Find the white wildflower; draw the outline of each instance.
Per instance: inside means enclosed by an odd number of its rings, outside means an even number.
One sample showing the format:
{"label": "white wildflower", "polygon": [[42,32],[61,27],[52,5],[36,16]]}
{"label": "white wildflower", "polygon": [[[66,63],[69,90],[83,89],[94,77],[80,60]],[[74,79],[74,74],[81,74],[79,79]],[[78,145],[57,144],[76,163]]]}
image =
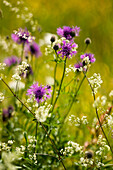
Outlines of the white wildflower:
{"label": "white wildflower", "polygon": [[81,146],[77,143],[70,141],[67,143],[67,145],[64,150],[62,148],[60,151],[63,155],[67,155],[71,156],[76,152],[81,152],[83,148],[82,146]]}
{"label": "white wildflower", "polygon": [[85,125],[89,124],[88,123],[87,116],[83,116],[81,119],[82,123]]}
{"label": "white wildflower", "polygon": [[3,93],[0,92],[0,101],[1,103],[4,99],[4,97]]}
{"label": "white wildflower", "polygon": [[5,63],[0,63],[0,70],[4,70],[6,65]]}
{"label": "white wildflower", "polygon": [[15,73],[12,77],[12,80],[17,80],[15,81],[21,80],[21,77],[17,74],[19,73]]}
{"label": "white wildflower", "polygon": [[98,73],[94,73],[92,77],[88,78],[91,85],[93,89],[95,94],[96,94],[98,89],[101,85],[103,82],[99,73],[97,74]]}
{"label": "white wildflower", "polygon": [[51,85],[55,84],[54,83],[54,81],[53,77],[49,76],[47,76],[46,79],[46,84]]}
{"label": "white wildflower", "polygon": [[112,127],[113,125],[113,116],[111,115],[107,115],[109,116],[106,116],[107,125],[110,127]]}
{"label": "white wildflower", "polygon": [[9,140],[8,143],[9,144],[11,145],[15,142],[13,140]]}
{"label": "white wildflower", "polygon": [[47,121],[46,120],[47,118],[51,116],[51,114],[49,112],[51,108],[51,107],[50,103],[48,106],[40,106],[37,110],[36,108],[35,115],[36,119],[41,122]]}
{"label": "white wildflower", "polygon": [[83,116],[82,118],[76,117],[75,115],[71,115],[70,117],[69,115],[69,121],[73,124],[78,127],[79,126],[83,124],[86,125],[88,124],[87,116]]}
{"label": "white wildflower", "polygon": [[[15,90],[19,90],[26,88],[25,87],[25,83],[24,83],[20,81],[16,82],[18,81],[10,81],[8,84],[10,87],[11,88]],[[16,89],[16,85],[18,88]]]}
{"label": "white wildflower", "polygon": [[101,99],[101,105],[104,106],[106,104],[107,98],[106,96],[102,96]]}
{"label": "white wildflower", "polygon": [[113,90],[111,90],[110,94],[109,92],[109,97],[113,97]]}

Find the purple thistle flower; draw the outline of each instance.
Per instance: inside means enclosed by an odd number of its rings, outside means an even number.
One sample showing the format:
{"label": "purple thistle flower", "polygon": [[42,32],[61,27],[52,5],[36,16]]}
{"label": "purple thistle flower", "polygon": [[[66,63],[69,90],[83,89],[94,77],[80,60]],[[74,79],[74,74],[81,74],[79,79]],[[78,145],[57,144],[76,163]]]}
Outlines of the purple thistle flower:
{"label": "purple thistle flower", "polygon": [[60,55],[63,59],[65,55],[67,58],[71,58],[73,54],[76,54],[77,53],[76,48],[79,46],[75,43],[71,42],[67,42],[64,40],[63,39],[61,46],[59,43],[59,51],[56,53],[60,54]]}
{"label": "purple thistle flower", "polygon": [[33,41],[32,43],[26,44],[24,49],[26,57],[30,51],[31,55],[34,55],[37,59],[40,55],[41,56],[42,53],[41,53],[39,45],[35,42]]}
{"label": "purple thistle flower", "polygon": [[80,27],[75,26],[77,27],[72,27],[72,28],[68,26],[63,26],[63,30],[62,28],[58,28],[57,30],[57,34],[61,37],[65,37],[66,39],[71,40],[73,39],[73,37],[78,36],[79,36]]}
{"label": "purple thistle flower", "polygon": [[74,65],[74,66],[78,72],[82,69],[80,68],[83,68],[83,63],[81,62],[77,63]]}
{"label": "purple thistle flower", "polygon": [[10,66],[18,64],[20,64],[21,60],[22,59],[15,56],[10,56],[12,57],[5,58],[4,61],[5,64],[10,67]]}
{"label": "purple thistle flower", "polygon": [[82,60],[86,57],[90,58],[89,59],[90,63],[94,63],[96,59],[94,58],[94,54],[88,53],[86,53],[80,56],[80,57]]}
{"label": "purple thistle flower", "polygon": [[9,118],[10,118],[12,113],[14,110],[13,106],[9,106],[8,109],[3,109],[2,116],[3,121],[5,121]]}
{"label": "purple thistle flower", "polygon": [[77,63],[73,66],[78,69],[80,69],[78,68],[83,67],[83,65],[80,61],[80,63]]}
{"label": "purple thistle flower", "polygon": [[31,43],[35,38],[32,36],[31,35],[29,31],[28,31],[26,27],[25,29],[19,28],[17,32],[16,30],[15,33],[11,35],[12,38],[14,42],[18,43],[19,44]]}
{"label": "purple thistle flower", "polygon": [[42,101],[48,100],[46,99],[51,97],[51,93],[52,89],[51,91],[51,86],[46,85],[48,86],[41,86],[43,85],[39,86],[37,81],[36,83],[31,86],[30,87],[27,92],[27,96],[28,95],[32,97],[34,96],[36,101],[39,103],[44,102]]}

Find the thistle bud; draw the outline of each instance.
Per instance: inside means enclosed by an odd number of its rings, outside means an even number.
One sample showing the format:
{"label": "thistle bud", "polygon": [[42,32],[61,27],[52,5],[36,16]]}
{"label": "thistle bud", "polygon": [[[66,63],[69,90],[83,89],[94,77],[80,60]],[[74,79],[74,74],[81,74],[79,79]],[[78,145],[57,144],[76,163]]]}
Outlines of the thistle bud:
{"label": "thistle bud", "polygon": [[59,48],[59,47],[56,43],[53,47],[53,48],[56,52]]}
{"label": "thistle bud", "polygon": [[55,42],[55,36],[52,36],[50,40],[52,43]]}
{"label": "thistle bud", "polygon": [[93,152],[91,151],[86,151],[85,153],[85,157],[89,159],[91,159],[93,156]]}
{"label": "thistle bud", "polygon": [[91,44],[91,39],[90,38],[86,38],[84,42],[85,42],[86,46],[87,45]]}

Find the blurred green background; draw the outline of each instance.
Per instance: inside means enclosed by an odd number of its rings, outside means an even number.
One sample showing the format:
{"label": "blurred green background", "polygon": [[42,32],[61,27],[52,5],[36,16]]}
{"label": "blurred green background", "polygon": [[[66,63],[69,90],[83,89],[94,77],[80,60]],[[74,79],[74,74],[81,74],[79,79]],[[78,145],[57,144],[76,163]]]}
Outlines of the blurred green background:
{"label": "blurred green background", "polygon": [[[47,0],[49,1],[43,0],[25,0],[24,2],[24,6],[27,6],[29,9],[34,15],[42,29],[42,32],[46,32],[55,33],[58,27],[62,27],[64,25],[70,26],[74,25],[74,26],[78,25],[81,29],[81,30],[79,38],[77,38],[77,42],[79,46],[79,50],[81,51],[84,47],[84,40],[86,37],[90,37],[92,41],[92,43],[89,48],[89,52],[90,51],[95,54],[96,59],[96,63],[94,65],[92,69],[96,72],[100,72],[104,81],[104,86],[106,91],[109,92],[109,89],[112,88],[113,78],[112,79],[113,71],[112,67],[113,65],[113,59],[112,55],[113,49],[113,1],[111,0],[94,0],[96,1],[90,0],[78,0],[80,1],[74,0],[69,0],[71,1],[65,0],[66,1],[60,0]],[[16,20],[15,13],[11,11],[10,10],[8,6],[7,8],[4,4],[3,6],[2,0],[0,0],[0,8],[2,11],[3,16],[0,20],[0,34],[5,35],[10,35],[14,29],[16,29],[20,27],[25,27],[26,25],[24,21],[17,19]],[[8,1],[11,2],[15,7],[17,2],[17,1],[13,0]]]}

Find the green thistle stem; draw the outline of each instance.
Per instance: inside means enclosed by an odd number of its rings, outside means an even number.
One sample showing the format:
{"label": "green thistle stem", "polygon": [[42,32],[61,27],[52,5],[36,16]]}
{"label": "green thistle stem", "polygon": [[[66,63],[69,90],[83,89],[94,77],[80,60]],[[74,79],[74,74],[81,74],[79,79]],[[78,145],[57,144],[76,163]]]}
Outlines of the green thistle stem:
{"label": "green thistle stem", "polygon": [[56,97],[55,101],[53,105],[52,111],[50,112],[53,112],[55,105],[59,97],[61,90],[62,84],[64,79],[66,67],[66,64],[67,56],[64,61],[64,68],[62,77],[61,82],[59,88],[58,93]]}
{"label": "green thistle stem", "polygon": [[[85,79],[85,76],[84,76],[80,83],[78,88],[74,95],[74,96],[68,110],[64,117],[63,121],[61,122],[62,128],[63,126],[65,121],[74,103],[76,97]],[[61,129],[61,128],[60,127],[60,129]]]}
{"label": "green thistle stem", "polygon": [[57,60],[56,63],[54,71],[54,83],[52,95],[51,102],[51,106],[53,104],[53,100],[55,91],[56,77],[56,73],[58,62],[57,64]]}

